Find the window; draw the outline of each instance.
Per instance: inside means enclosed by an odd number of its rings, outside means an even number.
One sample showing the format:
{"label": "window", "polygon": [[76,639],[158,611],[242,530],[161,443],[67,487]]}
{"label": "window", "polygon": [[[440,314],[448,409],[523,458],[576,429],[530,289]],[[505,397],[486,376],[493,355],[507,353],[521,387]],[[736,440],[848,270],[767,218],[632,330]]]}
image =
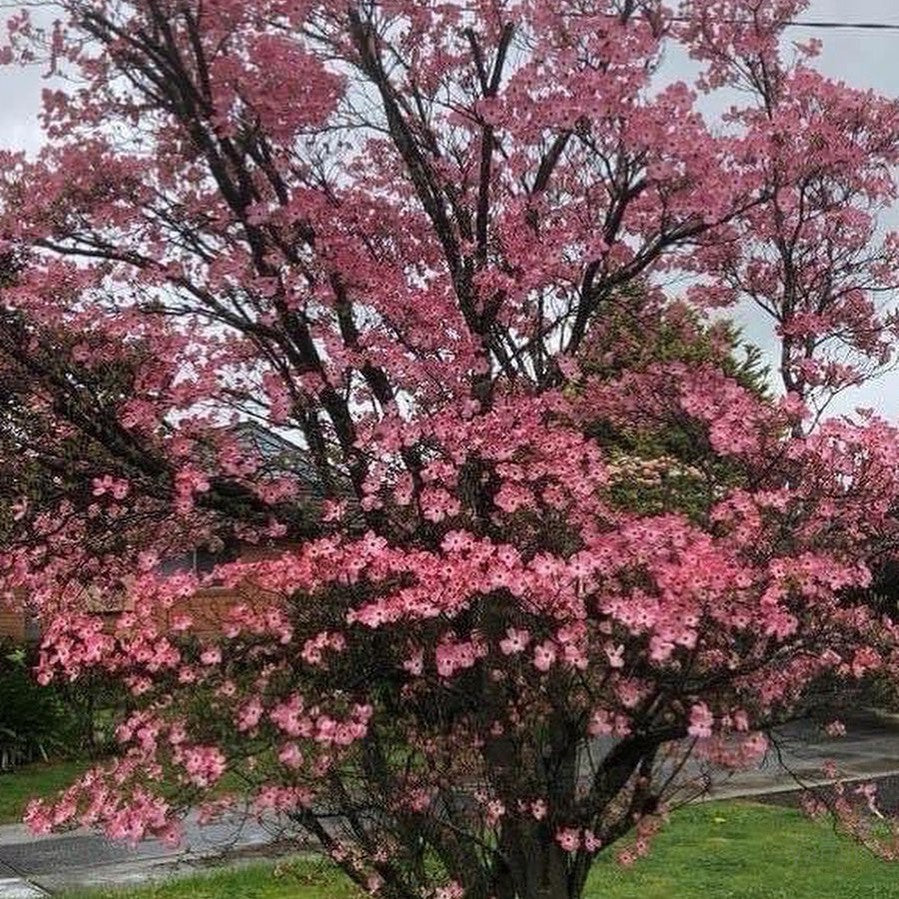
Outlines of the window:
{"label": "window", "polygon": [[160,563],[159,569],[161,574],[170,575],[181,573],[192,573],[200,577],[209,576],[217,565],[223,564],[236,560],[238,553],[237,545],[229,541],[222,549],[214,551],[204,547],[198,548],[183,554],[168,557]]}

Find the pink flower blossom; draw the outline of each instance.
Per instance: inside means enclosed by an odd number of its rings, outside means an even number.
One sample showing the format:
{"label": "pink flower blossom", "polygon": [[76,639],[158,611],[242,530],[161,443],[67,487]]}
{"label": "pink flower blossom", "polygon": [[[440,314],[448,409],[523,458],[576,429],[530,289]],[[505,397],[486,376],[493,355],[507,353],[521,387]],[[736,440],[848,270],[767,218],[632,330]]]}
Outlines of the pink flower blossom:
{"label": "pink flower blossom", "polygon": [[705,703],[699,703],[692,706],[690,712],[690,720],[688,730],[689,735],[698,738],[707,738],[711,736],[714,722],[714,718],[708,707]]}
{"label": "pink flower blossom", "polygon": [[548,671],[552,666],[556,659],[556,649],[555,644],[550,641],[546,641],[536,647],[534,651],[534,666],[541,671]]}
{"label": "pink flower blossom", "polygon": [[581,835],[578,830],[571,828],[562,828],[556,832],[555,837],[556,841],[562,848],[565,852],[575,852],[580,848],[581,842]]}

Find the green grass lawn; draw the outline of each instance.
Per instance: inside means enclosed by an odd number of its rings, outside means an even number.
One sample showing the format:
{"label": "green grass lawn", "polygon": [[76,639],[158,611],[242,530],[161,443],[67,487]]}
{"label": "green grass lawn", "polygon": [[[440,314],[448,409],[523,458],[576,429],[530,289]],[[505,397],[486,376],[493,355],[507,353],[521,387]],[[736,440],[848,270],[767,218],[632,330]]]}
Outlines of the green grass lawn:
{"label": "green grass lawn", "polygon": [[748,803],[710,803],[683,809],[657,838],[651,855],[628,870],[617,867],[611,859],[599,862],[593,872],[591,897],[619,899],[669,899],[673,897],[707,897],[711,899],[852,899],[876,899],[899,896],[899,865],[880,861],[858,845],[836,834],[828,823],[811,821],[797,811]]}
{"label": "green grass lawn", "polygon": [[50,796],[70,785],[88,766],[86,762],[51,762],[28,765],[8,773],[0,773],[0,824],[20,822],[26,806],[32,798]]}
{"label": "green grass lawn", "polygon": [[[836,835],[827,824],[811,822],[795,811],[749,803],[712,803],[681,810],[657,839],[651,855],[630,869],[621,869],[610,859],[596,864],[587,893],[589,899],[784,899],[899,899],[899,866],[879,861],[854,844]],[[145,888],[116,892],[64,893],[65,899],[313,899],[347,899],[358,895],[340,874],[324,862],[305,860],[215,873]]]}
{"label": "green grass lawn", "polygon": [[115,890],[62,893],[59,899],[363,899],[363,894],[341,873],[325,862],[314,860],[283,862],[279,865],[256,865],[230,870],[222,870],[206,875],[181,879],[141,889],[131,887]]}

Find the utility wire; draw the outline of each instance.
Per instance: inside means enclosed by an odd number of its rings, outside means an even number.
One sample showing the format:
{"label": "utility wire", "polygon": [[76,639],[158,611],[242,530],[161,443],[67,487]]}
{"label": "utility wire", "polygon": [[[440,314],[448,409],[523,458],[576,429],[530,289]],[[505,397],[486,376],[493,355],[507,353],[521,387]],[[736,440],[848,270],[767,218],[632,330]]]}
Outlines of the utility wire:
{"label": "utility wire", "polygon": [[[863,30],[870,31],[899,31],[899,23],[879,22],[856,22],[817,20],[788,20],[779,24],[783,27],[821,29]],[[711,22],[711,24],[752,25],[753,23],[748,20],[729,19],[719,23]],[[671,16],[671,22],[686,23],[696,21],[692,16]]]}
{"label": "utility wire", "polygon": [[802,20],[790,20],[784,23],[787,27],[801,27],[817,29],[849,29],[872,30],[899,31],[899,23],[869,22],[853,22]]}

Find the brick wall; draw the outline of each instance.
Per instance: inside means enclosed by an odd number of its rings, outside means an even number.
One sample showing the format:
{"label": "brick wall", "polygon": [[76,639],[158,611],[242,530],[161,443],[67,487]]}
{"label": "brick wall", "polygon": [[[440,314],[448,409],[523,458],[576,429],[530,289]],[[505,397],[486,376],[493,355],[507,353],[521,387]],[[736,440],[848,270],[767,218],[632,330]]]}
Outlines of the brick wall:
{"label": "brick wall", "polygon": [[26,633],[26,615],[23,602],[24,596],[21,590],[15,590],[16,596],[12,600],[6,601],[0,598],[0,638],[8,638],[17,641],[24,640]]}
{"label": "brick wall", "polygon": [[[229,609],[238,604],[244,604],[256,606],[268,604],[273,598],[259,590],[248,585],[238,589],[211,587],[202,589],[189,598],[177,603],[171,610],[159,610],[159,619],[164,628],[178,614],[189,613],[196,623],[192,631],[201,636],[211,636],[220,630]],[[0,636],[22,641],[26,634],[26,617],[21,607],[17,609],[0,605]],[[287,544],[274,547],[244,547],[240,554],[242,560],[250,562],[262,560],[279,554],[293,545]],[[119,608],[102,607],[98,606],[94,611],[112,625],[119,612],[125,611],[125,607]]]}
{"label": "brick wall", "polygon": [[200,590],[191,597],[175,604],[172,609],[160,614],[165,625],[178,615],[186,613],[190,615],[194,623],[191,632],[199,636],[210,636],[220,631],[230,609],[239,604],[258,601],[258,595],[246,590],[237,590],[213,587]]}
{"label": "brick wall", "polygon": [[0,606],[0,638],[9,638],[18,641],[23,640],[25,635],[25,617],[22,611]]}

